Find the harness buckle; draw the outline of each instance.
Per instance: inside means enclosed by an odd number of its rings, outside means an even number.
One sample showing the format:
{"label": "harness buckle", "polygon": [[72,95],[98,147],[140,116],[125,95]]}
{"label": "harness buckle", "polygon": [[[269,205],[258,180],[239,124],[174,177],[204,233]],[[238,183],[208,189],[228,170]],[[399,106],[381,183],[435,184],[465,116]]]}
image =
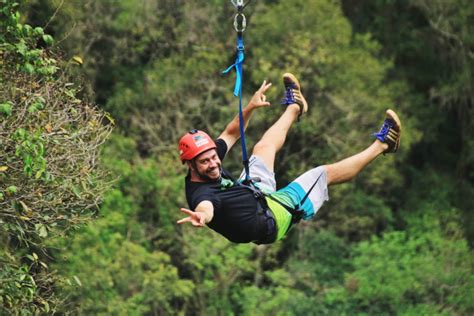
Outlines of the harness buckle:
{"label": "harness buckle", "polygon": [[256,190],[253,194],[255,198],[260,199],[264,197],[264,195],[261,191]]}
{"label": "harness buckle", "polygon": [[298,223],[303,219],[304,215],[304,211],[299,207],[298,208],[294,208],[292,212],[291,213],[292,217],[291,221],[293,225],[294,224]]}

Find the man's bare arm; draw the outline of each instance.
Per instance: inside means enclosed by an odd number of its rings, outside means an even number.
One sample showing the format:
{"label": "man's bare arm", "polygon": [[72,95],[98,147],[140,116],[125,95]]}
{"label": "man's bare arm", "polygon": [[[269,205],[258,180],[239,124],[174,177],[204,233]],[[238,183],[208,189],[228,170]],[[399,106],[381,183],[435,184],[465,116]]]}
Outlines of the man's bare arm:
{"label": "man's bare arm", "polygon": [[[244,124],[244,129],[246,129],[252,114],[253,110],[259,107],[270,106],[270,102],[267,102],[265,94],[266,90],[271,86],[271,82],[267,84],[264,80],[261,86],[255,93],[247,106],[242,110],[243,114]],[[228,124],[226,128],[219,137],[225,141],[227,145],[227,150],[228,152],[240,137],[240,132],[239,115],[236,115],[232,121]]]}
{"label": "man's bare arm", "polygon": [[193,226],[200,227],[204,226],[211,221],[214,215],[214,209],[213,205],[210,201],[204,200],[198,204],[194,211],[186,208],[181,208],[180,210],[188,215],[188,217],[183,218],[177,221],[178,224],[182,224],[188,222],[190,222]]}

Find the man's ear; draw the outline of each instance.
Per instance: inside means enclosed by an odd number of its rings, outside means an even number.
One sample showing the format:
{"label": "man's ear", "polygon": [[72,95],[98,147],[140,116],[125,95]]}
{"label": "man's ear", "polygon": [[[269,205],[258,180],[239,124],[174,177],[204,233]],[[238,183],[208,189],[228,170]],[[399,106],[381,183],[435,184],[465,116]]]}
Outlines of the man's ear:
{"label": "man's ear", "polygon": [[186,163],[189,169],[193,170],[194,171],[195,169],[191,160],[187,160]]}

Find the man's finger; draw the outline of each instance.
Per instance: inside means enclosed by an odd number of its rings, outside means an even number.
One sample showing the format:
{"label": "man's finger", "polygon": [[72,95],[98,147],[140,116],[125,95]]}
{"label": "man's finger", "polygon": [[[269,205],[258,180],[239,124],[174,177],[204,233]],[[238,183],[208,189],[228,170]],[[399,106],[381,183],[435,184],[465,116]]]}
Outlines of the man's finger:
{"label": "man's finger", "polygon": [[188,209],[184,208],[180,208],[181,211],[189,215],[192,215],[194,212]]}
{"label": "man's finger", "polygon": [[191,217],[187,217],[182,219],[177,221],[177,224],[180,224],[192,221],[192,218]]}
{"label": "man's finger", "polygon": [[262,92],[266,92],[264,91],[268,90],[269,87],[271,87],[272,83],[267,83],[269,84],[266,84],[263,88]]}

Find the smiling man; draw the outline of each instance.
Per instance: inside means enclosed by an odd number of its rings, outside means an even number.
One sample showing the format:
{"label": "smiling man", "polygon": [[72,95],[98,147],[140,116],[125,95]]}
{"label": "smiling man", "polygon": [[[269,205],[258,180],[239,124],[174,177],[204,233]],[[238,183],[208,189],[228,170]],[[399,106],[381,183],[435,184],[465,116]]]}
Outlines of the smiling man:
{"label": "smiling man", "polygon": [[[202,227],[206,225],[232,242],[266,244],[283,238],[293,223],[301,218],[307,220],[313,217],[328,198],[328,186],[348,181],[357,175],[366,166],[382,153],[395,153],[400,145],[401,122],[395,112],[387,109],[385,122],[380,131],[375,134],[376,140],[362,152],[338,162],[317,167],[306,172],[280,190],[276,189],[274,166],[275,155],[283,145],[290,127],[299,117],[307,112],[308,106],[301,92],[300,84],[294,75],[288,73],[283,75],[283,81],[285,88],[285,97],[282,103],[287,106],[282,115],[265,133],[261,139],[254,147],[249,161],[250,175],[261,180],[254,185],[260,190],[255,190],[250,186],[241,184],[245,176],[243,172],[238,180],[222,167],[222,161],[227,153],[240,137],[238,116],[233,119],[216,141],[203,131],[193,130],[184,135],[179,142],[180,160],[190,168],[185,180],[186,197],[190,209],[180,208],[188,216],[180,220],[177,224],[190,223],[196,227]],[[271,85],[264,81],[243,111],[245,129],[253,112],[257,108],[271,105],[266,100],[265,92]]]}

